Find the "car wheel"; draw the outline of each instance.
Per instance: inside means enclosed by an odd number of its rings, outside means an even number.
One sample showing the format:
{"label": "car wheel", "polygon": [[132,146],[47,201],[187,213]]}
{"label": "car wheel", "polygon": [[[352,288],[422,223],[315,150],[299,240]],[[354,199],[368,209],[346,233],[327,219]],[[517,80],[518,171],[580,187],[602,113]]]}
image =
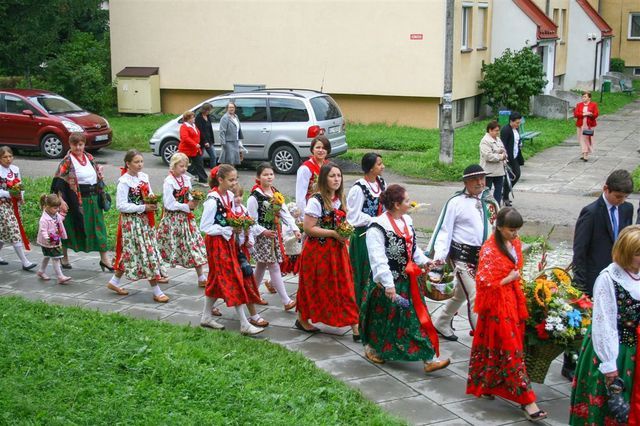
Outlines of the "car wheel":
{"label": "car wheel", "polygon": [[163,144],[160,150],[160,154],[165,164],[169,165],[171,158],[178,150],[178,141],[171,139]]}
{"label": "car wheel", "polygon": [[294,174],[298,169],[300,162],[300,158],[296,149],[289,145],[279,145],[272,153],[271,158],[271,162],[277,173],[282,174]]}
{"label": "car wheel", "polygon": [[44,135],[41,140],[40,148],[42,153],[45,157],[53,159],[62,157],[64,153],[64,149],[62,139],[58,135],[51,133]]}

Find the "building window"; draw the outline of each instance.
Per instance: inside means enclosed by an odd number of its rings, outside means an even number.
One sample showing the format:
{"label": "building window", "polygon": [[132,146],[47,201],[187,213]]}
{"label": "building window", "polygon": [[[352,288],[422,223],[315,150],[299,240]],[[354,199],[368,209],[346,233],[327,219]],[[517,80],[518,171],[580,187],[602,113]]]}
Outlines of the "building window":
{"label": "building window", "polygon": [[461,48],[464,50],[468,50],[471,46],[472,14],[472,6],[463,5],[462,12],[462,35]]}
{"label": "building window", "polygon": [[457,101],[456,102],[456,122],[459,123],[464,121],[465,115],[465,99],[461,99]]}
{"label": "building window", "polygon": [[634,68],[634,75],[639,76],[640,76],[640,68]]}
{"label": "building window", "polygon": [[478,5],[478,14],[477,19],[476,34],[477,48],[487,48],[487,37],[486,33],[487,31],[488,9],[488,5]]}
{"label": "building window", "polygon": [[567,10],[565,9],[561,9],[560,26],[558,29],[558,34],[561,39],[560,42],[566,42],[567,36]]}
{"label": "building window", "polygon": [[478,95],[474,97],[474,118],[478,118],[481,114],[482,102],[482,95]]}
{"label": "building window", "polygon": [[629,24],[628,39],[640,39],[640,13],[630,13],[629,18]]}

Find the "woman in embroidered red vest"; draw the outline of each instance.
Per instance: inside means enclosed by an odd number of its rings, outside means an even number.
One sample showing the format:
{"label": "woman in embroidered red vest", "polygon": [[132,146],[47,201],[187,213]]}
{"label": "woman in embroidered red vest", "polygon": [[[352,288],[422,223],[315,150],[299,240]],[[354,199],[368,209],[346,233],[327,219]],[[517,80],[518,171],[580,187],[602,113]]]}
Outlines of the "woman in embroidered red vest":
{"label": "woman in embroidered red vest", "polygon": [[296,184],[296,204],[302,213],[311,195],[317,192],[316,183],[321,167],[328,162],[327,158],[331,152],[331,144],[327,137],[323,136],[318,136],[312,140],[310,148],[312,156],[301,165],[297,171]]}
{"label": "woman in embroidered red vest", "polygon": [[496,395],[520,404],[525,416],[528,420],[537,421],[546,418],[547,414],[536,405],[536,397],[527,374],[523,356],[525,321],[528,317],[525,297],[521,285],[520,273],[523,263],[523,257],[518,232],[523,223],[522,217],[514,208],[504,207],[497,215],[496,230],[483,245],[480,251],[476,277],[476,298],[474,310],[479,315],[472,345],[466,393],[492,400]]}
{"label": "woman in embroidered red vest", "polygon": [[341,236],[336,230],[340,223],[346,220],[342,173],[339,167],[332,162],[321,167],[318,179],[318,190],[309,200],[305,209],[304,230],[307,236],[301,255],[301,266],[297,299],[298,319],[295,324],[296,328],[309,332],[319,331],[308,322],[321,322],[336,327],[351,326],[354,334],[354,339],[359,339],[358,324],[358,309],[356,305],[351,266],[347,247],[350,238]]}
{"label": "woman in embroidered red vest", "polygon": [[115,273],[107,285],[109,289],[121,295],[127,295],[128,291],[121,287],[120,280],[123,275],[132,280],[148,279],[153,291],[153,300],[159,303],[167,303],[169,299],[160,288],[158,283],[165,271],[164,270],[156,238],[155,225],[155,213],[158,208],[157,203],[153,202],[153,192],[151,188],[148,175],[142,172],[144,161],[142,154],[136,150],[129,150],[124,158],[125,167],[118,181],[116,196],[116,206],[120,213],[116,244],[116,258],[114,263]]}

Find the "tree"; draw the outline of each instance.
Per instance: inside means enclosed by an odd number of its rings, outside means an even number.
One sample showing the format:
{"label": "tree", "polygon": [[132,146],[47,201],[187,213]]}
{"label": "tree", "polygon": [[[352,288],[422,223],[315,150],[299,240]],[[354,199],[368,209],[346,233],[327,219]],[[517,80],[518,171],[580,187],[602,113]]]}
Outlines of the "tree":
{"label": "tree", "polygon": [[483,80],[478,82],[479,89],[483,91],[488,105],[495,111],[502,108],[527,114],[529,111],[530,97],[541,93],[547,82],[542,66],[541,58],[529,48],[525,48],[516,52],[506,49],[501,57],[495,59],[494,63],[482,65]]}

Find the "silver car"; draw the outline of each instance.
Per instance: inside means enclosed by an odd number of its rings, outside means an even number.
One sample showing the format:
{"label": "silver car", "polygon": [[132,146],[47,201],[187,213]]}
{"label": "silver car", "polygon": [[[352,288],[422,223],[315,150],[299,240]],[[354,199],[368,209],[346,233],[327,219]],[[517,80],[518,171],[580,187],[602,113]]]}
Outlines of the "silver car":
{"label": "silver car", "polygon": [[[225,113],[227,104],[231,101],[235,103],[244,138],[243,145],[247,151],[244,156],[245,161],[270,161],[278,173],[291,174],[296,172],[303,158],[310,156],[309,150],[311,139],[323,133],[331,142],[331,157],[348,151],[345,133],[345,121],[337,104],[329,95],[311,90],[283,89],[264,89],[246,92],[236,92],[220,95],[202,102],[190,109],[197,114],[204,103],[208,103],[214,106],[210,118],[214,132],[215,141],[214,148],[218,157],[221,150],[218,128],[220,119]],[[161,157],[166,164],[177,150],[179,139],[179,130],[183,116],[179,116],[160,127],[150,139],[150,146],[154,154]]]}

